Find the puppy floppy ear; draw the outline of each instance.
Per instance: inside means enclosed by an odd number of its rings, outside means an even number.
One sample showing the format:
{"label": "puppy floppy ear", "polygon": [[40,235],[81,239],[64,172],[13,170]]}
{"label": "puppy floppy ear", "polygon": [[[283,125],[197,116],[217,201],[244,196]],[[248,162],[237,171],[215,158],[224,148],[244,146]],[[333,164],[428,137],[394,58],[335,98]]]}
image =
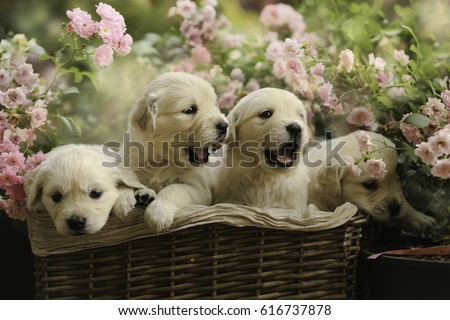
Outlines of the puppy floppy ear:
{"label": "puppy floppy ear", "polygon": [[157,98],[155,94],[151,93],[142,96],[135,104],[130,114],[130,122],[134,125],[147,132],[154,133],[156,124],[157,110]]}
{"label": "puppy floppy ear", "polygon": [[45,212],[45,208],[42,202],[42,189],[45,175],[43,171],[44,171],[44,167],[41,165],[29,171],[25,174],[24,181],[24,189],[27,196],[26,203],[27,207],[30,212]]}
{"label": "puppy floppy ear", "polygon": [[323,165],[316,173],[315,178],[316,183],[317,183],[319,188],[324,191],[324,195],[329,196],[341,196],[341,180],[345,173],[348,168],[337,165],[329,166]]}
{"label": "puppy floppy ear", "polygon": [[237,133],[238,127],[240,124],[240,120],[241,116],[239,112],[237,110],[233,109],[232,110],[229,114],[228,113],[227,120],[229,125],[228,128],[227,137],[226,135],[225,143],[229,143],[237,140]]}

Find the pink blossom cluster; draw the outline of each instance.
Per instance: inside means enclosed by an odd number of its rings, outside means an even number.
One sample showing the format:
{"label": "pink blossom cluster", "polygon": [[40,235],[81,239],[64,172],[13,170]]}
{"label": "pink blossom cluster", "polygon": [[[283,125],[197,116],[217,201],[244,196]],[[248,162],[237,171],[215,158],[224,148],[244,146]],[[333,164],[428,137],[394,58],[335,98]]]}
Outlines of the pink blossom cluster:
{"label": "pink blossom cluster", "polygon": [[72,31],[82,38],[87,39],[99,36],[103,42],[94,52],[94,62],[102,67],[109,65],[113,62],[113,58],[114,52],[120,56],[124,56],[130,53],[133,40],[129,34],[126,34],[126,26],[123,16],[109,5],[101,2],[97,6],[96,12],[101,18],[100,22],[94,21],[89,13],[78,8],[66,11],[70,21],[68,27],[68,31]]}
{"label": "pink blossom cluster", "polygon": [[[3,50],[2,57],[10,57],[1,60],[0,65],[0,196],[0,209],[4,210],[12,218],[24,220],[28,215],[25,205],[25,194],[23,188],[23,176],[26,171],[33,168],[45,159],[44,153],[40,152],[33,154],[30,150],[36,138],[35,132],[47,123],[48,110],[47,106],[52,100],[52,92],[42,85],[38,74],[34,73],[33,66],[26,62],[27,55],[14,45],[14,38],[10,41],[5,39],[0,43]],[[15,35],[21,37],[26,41],[23,35]]]}
{"label": "pink blossom cluster", "polygon": [[[212,61],[212,56],[207,46],[216,39],[222,29],[230,25],[230,23],[223,15],[219,15],[216,10],[218,3],[216,0],[207,0],[204,5],[199,5],[195,2],[190,0],[177,0],[175,6],[171,7],[168,14],[169,17],[176,16],[182,16],[182,21],[179,29],[186,42],[186,48],[190,57],[183,59],[175,69],[175,71],[181,71],[190,73],[194,73],[196,65],[204,66],[209,65]],[[244,41],[241,35],[226,34],[222,40],[227,44],[227,48],[231,48],[238,47]]]}
{"label": "pink blossom cluster", "polygon": [[362,171],[361,167],[364,167],[367,172],[372,177],[376,179],[380,179],[384,177],[387,171],[386,167],[386,163],[381,159],[376,159],[372,157],[372,152],[376,151],[378,150],[377,145],[372,142],[370,137],[365,131],[360,131],[355,134],[355,138],[357,142],[358,148],[361,153],[362,157],[358,160],[356,160],[352,157],[348,155],[344,156],[343,159],[347,167],[352,174],[356,176],[360,175]]}
{"label": "pink blossom cluster", "polygon": [[299,43],[305,40],[305,36],[304,32],[306,27],[306,24],[302,15],[289,5],[281,3],[277,4],[270,4],[265,6],[261,12],[260,17],[260,22],[271,30],[280,33],[284,34],[286,28],[295,40],[296,39]]}

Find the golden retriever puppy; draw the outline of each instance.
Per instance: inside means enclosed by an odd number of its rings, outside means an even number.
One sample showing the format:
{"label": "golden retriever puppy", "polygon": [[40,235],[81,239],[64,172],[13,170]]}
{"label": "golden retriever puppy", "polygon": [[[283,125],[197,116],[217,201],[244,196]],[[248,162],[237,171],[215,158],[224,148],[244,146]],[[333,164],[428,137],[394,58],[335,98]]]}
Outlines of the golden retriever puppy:
{"label": "golden retriever puppy", "polygon": [[214,190],[214,203],[225,202],[260,207],[268,207],[305,210],[307,205],[307,187],[309,180],[308,169],[302,165],[300,159],[303,147],[309,139],[309,131],[306,121],[306,111],[301,101],[293,94],[284,90],[273,88],[265,88],[253,92],[241,99],[227,117],[230,125],[227,143],[224,153],[224,164],[215,170],[217,175]]}
{"label": "golden retriever puppy", "polygon": [[152,81],[141,97],[135,104],[130,114],[128,128],[130,143],[124,143],[123,156],[125,161],[129,160],[131,168],[135,171],[142,183],[156,191],[157,195],[156,199],[146,208],[145,217],[146,222],[153,231],[158,232],[169,228],[173,221],[175,212],[188,205],[210,205],[212,200],[208,170],[205,165],[208,161],[212,149],[219,147],[226,134],[228,125],[225,118],[221,113],[217,105],[217,98],[213,88],[208,82],[196,76],[190,74],[173,72],[164,74]]}
{"label": "golden retriever puppy", "polygon": [[27,173],[25,177],[24,187],[27,197],[27,206],[32,214],[48,213],[54,223],[56,230],[63,235],[78,235],[96,233],[105,225],[111,212],[118,217],[122,217],[132,210],[136,204],[135,193],[149,201],[156,196],[154,192],[140,183],[136,175],[130,169],[126,169],[116,166],[109,166],[105,165],[107,159],[102,151],[102,146],[84,145],[65,145],[54,149],[47,154],[47,159],[41,164]]}
{"label": "golden retriever puppy", "polygon": [[[405,231],[420,231],[430,227],[435,223],[435,219],[417,211],[407,202],[402,191],[400,180],[396,174],[397,154],[394,144],[384,136],[373,132],[359,131],[350,134],[323,142],[309,148],[305,160],[310,169],[311,181],[309,188],[309,202],[315,204],[320,210],[332,211],[338,206],[346,202],[350,202],[354,204],[362,211],[370,215],[374,220],[398,223]],[[353,174],[345,162],[346,157],[350,156],[357,161],[362,157],[356,137],[357,134],[366,134],[373,145],[373,158],[382,159],[386,165],[384,176],[375,178],[369,172],[366,164],[362,160],[354,170],[360,171],[360,175]]]}

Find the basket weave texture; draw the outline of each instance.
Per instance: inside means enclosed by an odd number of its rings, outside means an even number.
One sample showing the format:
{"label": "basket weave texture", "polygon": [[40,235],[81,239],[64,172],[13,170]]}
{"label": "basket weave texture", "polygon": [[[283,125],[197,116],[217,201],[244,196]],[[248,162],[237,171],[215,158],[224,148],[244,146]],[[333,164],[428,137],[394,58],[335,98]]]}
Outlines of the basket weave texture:
{"label": "basket weave texture", "polygon": [[[89,249],[77,246],[76,242],[88,241],[91,236],[70,238],[75,244],[65,252],[52,247],[51,251],[33,248],[33,239],[37,237],[39,222],[30,221],[30,240],[35,254],[35,286],[37,299],[350,299],[355,297],[355,285],[357,262],[360,246],[361,230],[366,218],[347,205],[340,214],[322,214],[320,221],[328,223],[336,216],[340,225],[321,230],[305,231],[299,225],[290,228],[276,227],[291,219],[289,214],[275,217],[270,228],[251,223],[247,226],[220,223],[206,220],[187,227],[180,227],[161,235],[134,236],[127,240],[114,240],[108,245],[108,239],[116,228],[106,226],[104,231],[94,236],[96,244],[90,243]],[[143,217],[134,215],[127,220],[111,223],[122,224],[132,224]],[[222,217],[228,215],[221,206]],[[238,208],[245,211],[252,212],[247,208]],[[230,213],[230,222],[235,217]],[[78,247],[83,249],[73,250]]]}

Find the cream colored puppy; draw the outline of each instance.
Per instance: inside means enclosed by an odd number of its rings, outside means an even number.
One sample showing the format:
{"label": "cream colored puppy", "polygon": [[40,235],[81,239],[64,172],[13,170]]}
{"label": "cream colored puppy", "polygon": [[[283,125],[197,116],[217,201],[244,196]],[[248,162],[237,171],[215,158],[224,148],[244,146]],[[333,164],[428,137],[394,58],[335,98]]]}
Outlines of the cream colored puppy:
{"label": "cream colored puppy", "polygon": [[210,205],[212,200],[208,171],[204,164],[208,162],[211,150],[218,147],[226,135],[228,124],[217,106],[217,98],[213,88],[208,82],[196,76],[185,73],[167,73],[158,77],[150,84],[141,97],[135,104],[130,114],[128,129],[131,141],[129,145],[124,144],[123,153],[125,161],[129,159],[131,168],[136,172],[141,182],[147,186],[157,191],[157,197],[145,210],[145,219],[150,228],[157,232],[169,228],[173,221],[175,212],[188,205]]}
{"label": "cream colored puppy", "polygon": [[65,235],[77,235],[94,233],[100,230],[106,223],[111,212],[118,217],[122,217],[132,210],[136,204],[135,193],[149,201],[156,196],[154,192],[141,184],[135,174],[129,169],[124,169],[117,166],[105,166],[107,159],[102,151],[102,146],[80,145],[67,145],[53,149],[47,155],[47,159],[41,164],[27,173],[25,177],[24,187],[27,197],[27,206],[32,214],[39,214],[46,211],[50,216],[58,232]]}
{"label": "cream colored puppy", "polygon": [[434,219],[415,210],[405,199],[398,176],[396,175],[397,155],[394,144],[382,135],[372,132],[366,132],[375,146],[374,149],[380,151],[373,154],[374,158],[383,160],[386,164],[386,173],[384,177],[377,179],[371,177],[363,161],[357,166],[362,170],[359,176],[355,176],[345,164],[342,159],[346,156],[352,156],[356,161],[362,157],[355,136],[357,132],[327,141],[310,148],[305,158],[311,173],[311,182],[309,186],[309,202],[315,204],[320,210],[332,211],[338,206],[346,202],[350,202],[354,204],[361,210],[379,221],[390,221],[398,223],[404,230],[413,232],[423,230],[430,227],[435,223]]}
{"label": "cream colored puppy", "polygon": [[214,203],[225,202],[254,206],[305,210],[307,203],[307,187],[309,180],[308,169],[301,164],[300,159],[303,146],[309,139],[309,132],[306,122],[306,111],[301,101],[293,94],[284,90],[272,88],[265,88],[253,92],[241,99],[227,117],[230,125],[223,165],[217,169],[217,177],[214,189]]}

